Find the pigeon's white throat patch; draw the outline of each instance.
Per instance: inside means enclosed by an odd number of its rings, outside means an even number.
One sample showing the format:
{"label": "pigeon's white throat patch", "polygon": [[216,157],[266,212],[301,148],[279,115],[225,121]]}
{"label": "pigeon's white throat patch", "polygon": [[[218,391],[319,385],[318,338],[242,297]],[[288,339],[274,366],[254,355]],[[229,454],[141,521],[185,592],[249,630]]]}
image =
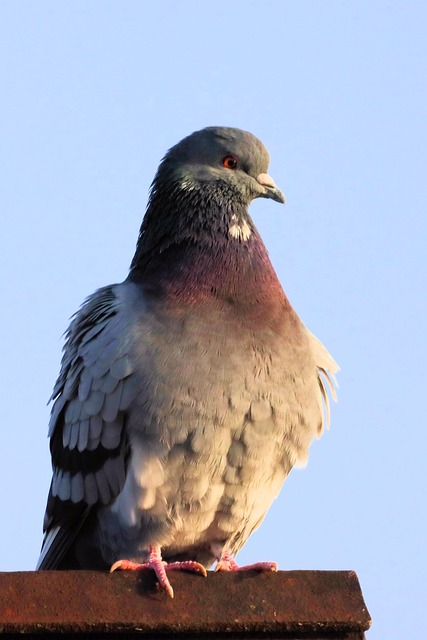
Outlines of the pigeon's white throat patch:
{"label": "pigeon's white throat patch", "polygon": [[229,234],[234,238],[241,241],[247,241],[250,237],[252,232],[250,227],[245,220],[239,220],[237,214],[232,214],[231,219],[232,224],[229,228]]}

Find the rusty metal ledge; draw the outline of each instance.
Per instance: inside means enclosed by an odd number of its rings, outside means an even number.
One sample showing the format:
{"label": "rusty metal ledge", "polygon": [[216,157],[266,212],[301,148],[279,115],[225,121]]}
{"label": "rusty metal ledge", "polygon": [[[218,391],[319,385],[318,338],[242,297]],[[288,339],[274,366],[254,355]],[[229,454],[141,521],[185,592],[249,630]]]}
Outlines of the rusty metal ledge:
{"label": "rusty metal ledge", "polygon": [[51,571],[0,573],[0,632],[6,638],[27,636],[40,638],[60,634],[63,639],[78,634],[94,638],[129,638],[141,633],[146,638],[173,637],[221,639],[252,638],[359,639],[370,626],[370,617],[364,602],[356,574],[351,571],[295,571],[272,573],[209,573],[207,578],[179,571],[170,575],[176,596],[173,600],[159,589],[152,573],[117,572],[112,574],[88,571]]}

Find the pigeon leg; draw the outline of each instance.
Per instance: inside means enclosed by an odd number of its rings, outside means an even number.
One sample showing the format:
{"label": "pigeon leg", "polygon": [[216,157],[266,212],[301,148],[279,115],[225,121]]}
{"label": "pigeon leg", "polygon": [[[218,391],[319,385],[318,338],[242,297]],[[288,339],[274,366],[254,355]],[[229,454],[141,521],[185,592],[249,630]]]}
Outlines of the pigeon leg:
{"label": "pigeon leg", "polygon": [[170,597],[174,598],[174,592],[166,573],[167,571],[176,570],[185,570],[200,573],[206,577],[207,573],[204,566],[194,561],[185,561],[169,563],[162,560],[160,547],[155,546],[151,546],[148,561],[144,563],[138,563],[127,560],[120,560],[114,563],[110,569],[110,574],[116,570],[132,570],[136,571],[145,570],[153,570],[158,580],[161,587],[166,590]]}
{"label": "pigeon leg", "polygon": [[278,566],[276,562],[258,562],[253,564],[241,566],[237,565],[237,564],[229,551],[224,551],[221,556],[216,566],[215,571],[249,571],[253,570],[258,571],[271,571],[278,572]]}

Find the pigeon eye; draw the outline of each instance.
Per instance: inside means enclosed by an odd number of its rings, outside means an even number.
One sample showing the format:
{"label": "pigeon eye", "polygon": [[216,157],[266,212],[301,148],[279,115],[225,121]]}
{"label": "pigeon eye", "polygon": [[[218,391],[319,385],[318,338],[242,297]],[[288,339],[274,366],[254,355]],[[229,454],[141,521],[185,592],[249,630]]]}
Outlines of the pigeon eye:
{"label": "pigeon eye", "polygon": [[235,169],[237,166],[237,159],[232,155],[226,155],[223,159],[222,163],[225,168],[231,169]]}

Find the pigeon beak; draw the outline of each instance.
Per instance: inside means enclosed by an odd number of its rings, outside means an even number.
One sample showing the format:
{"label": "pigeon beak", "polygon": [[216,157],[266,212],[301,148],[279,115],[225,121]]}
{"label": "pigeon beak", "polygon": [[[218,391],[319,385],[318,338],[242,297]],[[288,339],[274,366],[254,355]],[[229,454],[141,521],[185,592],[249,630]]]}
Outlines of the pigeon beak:
{"label": "pigeon beak", "polygon": [[276,186],[273,179],[269,175],[265,173],[260,173],[256,179],[259,184],[265,189],[264,193],[260,193],[260,197],[270,198],[277,202],[285,204],[285,197],[281,190]]}

